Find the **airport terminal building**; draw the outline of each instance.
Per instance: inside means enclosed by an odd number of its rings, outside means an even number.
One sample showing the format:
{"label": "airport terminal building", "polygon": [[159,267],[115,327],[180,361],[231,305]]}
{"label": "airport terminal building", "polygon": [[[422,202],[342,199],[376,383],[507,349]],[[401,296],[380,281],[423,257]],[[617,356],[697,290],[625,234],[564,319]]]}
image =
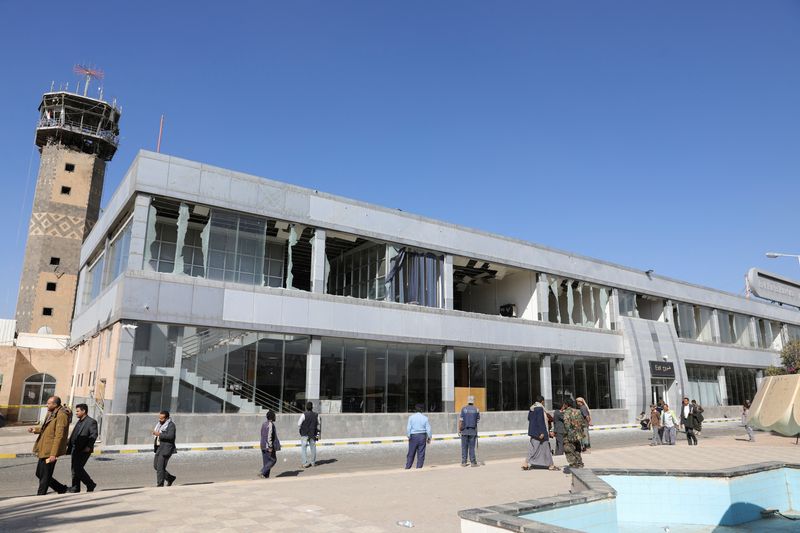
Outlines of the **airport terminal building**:
{"label": "airport terminal building", "polygon": [[800,310],[771,304],[516,240],[320,192],[142,150],[82,246],[76,303],[71,334],[74,363],[71,401],[88,400],[102,419],[107,444],[147,443],[155,412],[165,408],[173,412],[182,442],[253,441],[267,408],[276,411],[289,439],[302,405],[311,400],[325,416],[325,439],[403,435],[407,413],[422,402],[437,433],[455,433],[456,413],[468,394],[476,396],[484,431],[524,429],[527,409],[539,393],[552,405],[565,398],[586,397],[596,424],[630,422],[657,398],[675,405],[684,394],[704,405],[708,416],[737,415],[742,402],[753,397],[765,367],[779,364],[779,351],[786,341],[800,338]]}

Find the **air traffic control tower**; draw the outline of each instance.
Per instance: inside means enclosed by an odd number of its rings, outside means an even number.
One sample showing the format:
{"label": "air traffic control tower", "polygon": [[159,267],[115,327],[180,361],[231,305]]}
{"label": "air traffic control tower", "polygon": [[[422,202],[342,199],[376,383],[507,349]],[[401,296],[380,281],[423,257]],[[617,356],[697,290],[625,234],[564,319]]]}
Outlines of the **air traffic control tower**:
{"label": "air traffic control tower", "polygon": [[119,123],[121,111],[116,104],[105,101],[87,96],[89,83],[92,78],[102,78],[102,72],[76,66],[76,72],[86,77],[83,94],[61,91],[45,93],[39,106],[39,118],[36,129],[36,141],[41,157],[28,233],[16,311],[17,332],[59,335],[69,335],[72,315],[75,303],[80,249],[84,239],[98,219],[106,164],[115,154],[119,140]]}

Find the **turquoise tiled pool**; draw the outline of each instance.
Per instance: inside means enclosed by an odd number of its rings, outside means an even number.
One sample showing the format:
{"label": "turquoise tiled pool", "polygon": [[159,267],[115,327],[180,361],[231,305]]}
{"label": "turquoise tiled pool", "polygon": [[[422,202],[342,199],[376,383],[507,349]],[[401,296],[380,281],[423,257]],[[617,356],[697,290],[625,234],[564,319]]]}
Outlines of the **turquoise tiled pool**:
{"label": "turquoise tiled pool", "polygon": [[[688,533],[738,531],[760,531],[769,532],[800,531],[800,520],[794,521],[779,516],[762,519],[761,512],[766,509],[776,509],[788,516],[798,516],[796,509],[800,509],[800,466],[766,463],[719,472],[595,471],[597,476],[588,473],[583,475],[591,486],[584,487],[593,493],[603,492],[603,481],[607,491],[607,497],[593,499],[581,503],[543,507],[533,512],[517,514],[520,518],[572,530],[602,533],[642,533],[653,532]],[[580,489],[572,494],[581,494]]]}

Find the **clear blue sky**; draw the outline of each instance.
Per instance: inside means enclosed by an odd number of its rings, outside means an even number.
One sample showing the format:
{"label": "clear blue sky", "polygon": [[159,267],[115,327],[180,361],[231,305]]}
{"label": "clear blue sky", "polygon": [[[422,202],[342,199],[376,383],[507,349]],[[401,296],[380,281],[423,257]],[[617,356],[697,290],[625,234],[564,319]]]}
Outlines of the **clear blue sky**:
{"label": "clear blue sky", "polygon": [[105,96],[118,98],[123,107],[121,146],[107,172],[104,198],[109,198],[139,148],[154,149],[160,113],[167,115],[163,152],[487,230],[741,294],[744,274],[753,265],[800,278],[797,262],[763,258],[771,250],[799,253],[800,143],[800,4],[795,1],[585,1],[460,1],[124,2],[81,2],[77,4],[0,0],[0,100],[5,106],[0,134],[1,160],[0,235],[5,246],[0,272],[0,317],[13,315],[39,154],[32,150],[37,103],[51,81],[77,83],[71,65],[85,61],[105,69]]}

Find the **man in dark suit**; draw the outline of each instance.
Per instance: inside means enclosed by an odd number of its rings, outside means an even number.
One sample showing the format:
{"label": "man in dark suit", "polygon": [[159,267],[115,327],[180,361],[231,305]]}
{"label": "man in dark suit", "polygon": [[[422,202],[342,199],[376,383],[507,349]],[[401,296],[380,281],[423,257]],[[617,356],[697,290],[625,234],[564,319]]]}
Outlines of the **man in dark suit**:
{"label": "man in dark suit", "polygon": [[152,433],[155,437],[154,442],[154,468],[157,473],[157,487],[163,487],[166,480],[167,486],[171,486],[177,477],[168,472],[166,468],[171,455],[177,452],[175,444],[176,434],[175,424],[171,421],[170,416],[168,411],[164,410],[159,413],[159,421]]}
{"label": "man in dark suit", "polygon": [[688,445],[697,445],[697,438],[693,432],[696,428],[697,420],[696,406],[691,405],[688,398],[683,398],[680,414],[680,423],[684,428],[687,437]]}
{"label": "man in dark suit", "polygon": [[67,449],[67,454],[71,454],[72,485],[67,492],[76,493],[80,492],[81,482],[85,485],[88,492],[93,492],[96,485],[84,468],[93,451],[98,434],[98,426],[96,420],[87,415],[88,408],[87,404],[76,404],[75,414],[78,420],[69,438]]}

